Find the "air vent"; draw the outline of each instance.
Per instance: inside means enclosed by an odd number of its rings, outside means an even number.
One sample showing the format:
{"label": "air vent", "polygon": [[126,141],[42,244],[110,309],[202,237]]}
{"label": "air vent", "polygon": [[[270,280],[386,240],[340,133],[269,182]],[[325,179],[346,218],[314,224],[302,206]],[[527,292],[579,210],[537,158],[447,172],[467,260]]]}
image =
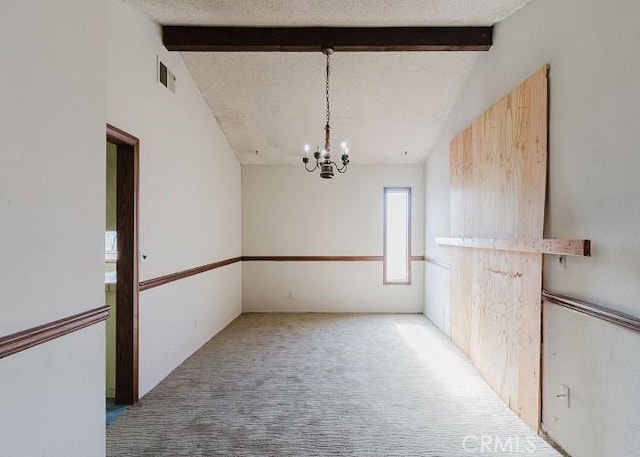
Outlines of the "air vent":
{"label": "air vent", "polygon": [[167,67],[163,62],[158,59],[158,79],[159,83],[166,87],[170,90],[175,93],[175,84],[176,80],[175,76]]}

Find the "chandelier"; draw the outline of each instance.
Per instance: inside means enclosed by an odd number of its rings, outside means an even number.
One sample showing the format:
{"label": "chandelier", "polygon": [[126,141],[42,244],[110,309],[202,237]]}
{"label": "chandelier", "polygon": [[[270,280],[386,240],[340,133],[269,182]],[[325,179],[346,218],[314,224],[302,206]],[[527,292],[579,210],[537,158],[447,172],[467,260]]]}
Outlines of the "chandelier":
{"label": "chandelier", "polygon": [[320,177],[327,179],[334,177],[334,169],[340,173],[345,173],[349,162],[348,148],[346,143],[342,142],[340,146],[342,151],[341,158],[342,166],[333,161],[331,157],[332,149],[330,133],[331,128],[330,123],[330,102],[329,91],[330,87],[329,83],[330,71],[330,55],[334,52],[333,48],[328,47],[322,49],[322,53],[326,55],[326,85],[325,89],[326,101],[326,113],[325,140],[323,149],[317,148],[313,155],[316,162],[314,168],[309,168],[309,159],[310,145],[306,144],[304,147],[303,161],[306,171],[313,172],[320,168]]}

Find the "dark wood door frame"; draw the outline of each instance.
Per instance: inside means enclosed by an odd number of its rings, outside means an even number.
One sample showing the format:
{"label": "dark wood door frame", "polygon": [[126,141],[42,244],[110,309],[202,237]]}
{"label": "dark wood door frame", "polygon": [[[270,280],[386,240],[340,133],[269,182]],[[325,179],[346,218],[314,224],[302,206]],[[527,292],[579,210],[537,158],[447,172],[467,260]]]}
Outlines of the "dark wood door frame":
{"label": "dark wood door frame", "polygon": [[118,256],[116,265],[117,271],[116,294],[116,404],[132,404],[138,401],[139,396],[138,379],[138,297],[139,293],[138,276],[138,207],[139,185],[139,139],[117,128],[106,124],[106,139],[117,146],[116,222],[117,232]]}

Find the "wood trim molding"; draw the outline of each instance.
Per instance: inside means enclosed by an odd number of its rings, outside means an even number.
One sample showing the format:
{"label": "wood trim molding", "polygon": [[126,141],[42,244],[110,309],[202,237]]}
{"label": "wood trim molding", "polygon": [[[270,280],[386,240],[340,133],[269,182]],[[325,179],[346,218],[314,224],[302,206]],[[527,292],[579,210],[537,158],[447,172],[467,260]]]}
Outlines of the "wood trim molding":
{"label": "wood trim molding", "polygon": [[19,332],[5,336],[0,338],[0,359],[20,352],[35,346],[49,341],[92,325],[106,320],[109,314],[109,306],[101,306],[101,307],[80,313]]}
{"label": "wood trim molding", "polygon": [[[243,261],[269,261],[280,262],[303,261],[326,262],[358,262],[383,261],[383,256],[242,256],[228,259],[177,272],[146,280],[139,283],[139,290],[142,291],[157,287],[172,282],[238,262]],[[424,261],[424,256],[411,256],[411,261]]]}
{"label": "wood trim molding", "polygon": [[424,257],[425,262],[441,267],[446,269],[450,269],[450,264],[446,262],[435,259],[428,257]]}
{"label": "wood trim molding", "polygon": [[489,26],[425,27],[237,27],[164,25],[162,29],[163,43],[169,51],[210,52],[243,52],[252,51],[273,52],[319,52],[323,47],[332,46],[337,52],[378,51],[488,51],[492,45],[493,28]]}
{"label": "wood trim molding", "polygon": [[139,289],[141,291],[147,290],[153,288],[172,282],[202,273],[228,265],[241,261],[243,257],[236,257],[212,263],[189,269],[169,274],[140,282]]}
{"label": "wood trim molding", "polygon": [[139,183],[139,156],[140,142],[138,138],[110,124],[106,124],[106,140],[117,145],[116,209],[118,254],[117,265],[116,323],[116,401],[120,404],[134,404],[139,398],[139,378],[138,374],[139,356],[139,338],[138,305],[139,291],[138,254],[139,239],[138,235]]}
{"label": "wood trim molding", "polygon": [[112,125],[107,123],[106,125],[106,129],[108,140],[113,142],[117,144],[121,144],[134,145],[139,144],[139,139],[136,137]]}
{"label": "wood trim molding", "polygon": [[383,256],[243,256],[242,261],[274,261],[278,262],[291,261],[317,261],[321,262],[330,261],[352,262],[381,261],[383,260]]}
{"label": "wood trim molding", "polygon": [[543,302],[545,302],[561,306],[583,314],[603,320],[636,332],[640,333],[640,318],[605,307],[587,302],[577,299],[557,294],[547,291],[543,291],[542,296]]}
{"label": "wood trim molding", "polygon": [[485,239],[477,238],[452,238],[440,237],[435,239],[438,244],[451,246],[473,248],[497,250],[549,254],[580,256],[590,256],[590,240],[580,239],[497,239],[489,238]]}

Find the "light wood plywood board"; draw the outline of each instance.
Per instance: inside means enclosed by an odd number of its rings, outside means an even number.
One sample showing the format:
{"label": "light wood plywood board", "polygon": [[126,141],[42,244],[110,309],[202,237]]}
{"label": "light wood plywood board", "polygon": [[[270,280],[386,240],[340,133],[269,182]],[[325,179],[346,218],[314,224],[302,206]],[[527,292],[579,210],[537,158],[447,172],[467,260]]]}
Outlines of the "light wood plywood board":
{"label": "light wood plywood board", "polygon": [[590,240],[580,239],[511,239],[481,238],[448,238],[440,237],[435,239],[438,244],[444,245],[508,251],[578,256],[590,256]]}
{"label": "light wood plywood board", "polygon": [[[540,349],[542,254],[538,252],[516,252],[499,250],[500,246],[524,240],[543,240],[547,155],[547,81],[548,67],[545,66],[493,106],[452,141],[450,146],[451,220],[451,238],[485,241],[484,245],[474,246],[470,243],[458,243],[453,249],[451,268],[451,335],[454,342],[466,353],[499,396],[534,430],[538,430],[540,417]],[[491,240],[495,245],[487,247],[486,240]],[[501,240],[496,249],[495,240]],[[519,247],[530,245],[525,241]]]}

